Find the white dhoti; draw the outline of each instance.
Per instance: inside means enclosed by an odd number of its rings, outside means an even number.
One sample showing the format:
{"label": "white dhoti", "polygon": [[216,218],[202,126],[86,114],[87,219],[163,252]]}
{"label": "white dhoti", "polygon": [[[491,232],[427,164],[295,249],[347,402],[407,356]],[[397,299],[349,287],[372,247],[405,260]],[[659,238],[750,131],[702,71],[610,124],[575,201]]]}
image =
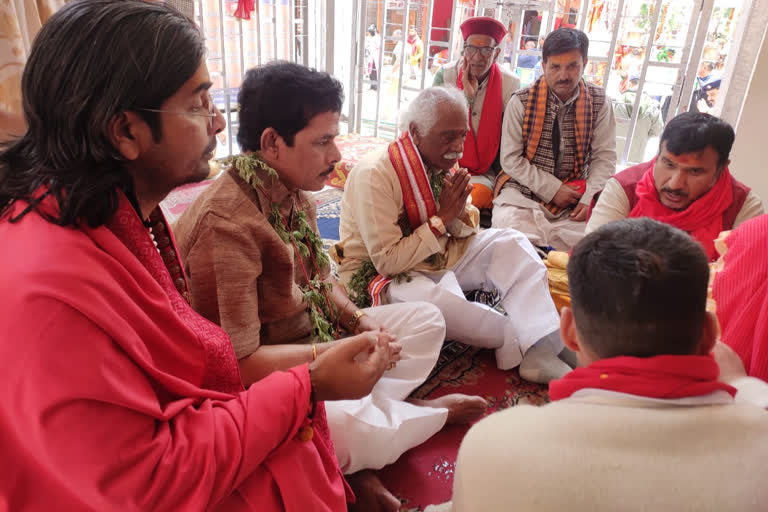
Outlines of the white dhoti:
{"label": "white dhoti", "polygon": [[401,359],[394,369],[387,371],[373,389],[370,395],[358,400],[330,401],[325,403],[330,431],[341,470],[347,474],[364,469],[378,469],[397,460],[402,453],[424,442],[443,427],[449,414],[447,409],[418,406],[404,401],[410,393],[426,380],[437,361],[446,333],[444,320],[440,311],[430,304],[417,302],[407,304],[387,305],[363,310],[384,327],[397,336],[397,341],[402,344]]}
{"label": "white dhoti", "polygon": [[508,187],[503,189],[494,202],[492,213],[492,227],[500,229],[512,228],[521,232],[535,245],[544,247],[550,246],[559,251],[569,251],[583,238],[586,222],[574,222],[567,215],[562,217],[555,217],[539,203],[524,196],[516,189]]}
{"label": "white dhoti", "polygon": [[[546,269],[531,243],[519,231],[490,229],[482,231],[474,236],[460,260],[452,269],[439,272],[409,272],[411,281],[391,282],[383,293],[384,299],[391,303],[415,301],[426,301],[438,306],[445,318],[448,338],[471,345],[496,349],[496,359],[499,369],[510,369],[520,364],[523,354],[540,339],[559,329],[560,321],[548,288]],[[507,316],[503,315],[484,304],[467,301],[463,292],[478,289],[497,290]],[[564,346],[558,340],[553,349],[556,355]]]}

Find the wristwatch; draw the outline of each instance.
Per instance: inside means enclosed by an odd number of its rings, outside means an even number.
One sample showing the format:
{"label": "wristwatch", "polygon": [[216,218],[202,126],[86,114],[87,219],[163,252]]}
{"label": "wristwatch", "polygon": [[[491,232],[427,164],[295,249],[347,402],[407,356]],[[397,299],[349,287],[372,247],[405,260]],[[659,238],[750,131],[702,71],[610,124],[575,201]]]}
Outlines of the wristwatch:
{"label": "wristwatch", "polygon": [[429,218],[429,223],[430,227],[434,234],[438,237],[446,234],[446,228],[441,218],[435,215]]}

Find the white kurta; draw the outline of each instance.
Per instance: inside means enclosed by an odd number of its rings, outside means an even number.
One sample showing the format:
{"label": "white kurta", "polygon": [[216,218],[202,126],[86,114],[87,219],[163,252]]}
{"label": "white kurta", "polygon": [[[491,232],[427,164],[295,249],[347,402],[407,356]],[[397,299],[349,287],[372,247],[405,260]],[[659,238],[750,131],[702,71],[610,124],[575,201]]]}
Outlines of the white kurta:
{"label": "white kurta", "polygon": [[409,303],[411,304],[388,305],[364,309],[366,313],[397,336],[403,347],[400,360],[395,368],[386,372],[368,396],[358,400],[330,401],[325,403],[329,427],[341,469],[348,474],[364,469],[378,469],[397,460],[401,454],[427,440],[444,426],[448,413],[448,409],[417,406],[404,401],[414,390],[426,380],[438,359],[445,335],[445,326],[442,315],[438,309],[428,303]]}
{"label": "white kurta", "polygon": [[[411,235],[404,237],[397,221],[405,215],[401,186],[387,154],[383,152],[362,159],[349,175],[342,201],[340,228],[343,250],[340,278],[345,284],[365,259],[371,259],[381,274],[392,276],[406,272],[411,279],[390,283],[382,298],[387,302],[425,301],[436,305],[445,317],[448,337],[472,345],[496,349],[497,365],[504,370],[519,365],[525,351],[540,339],[559,329],[559,318],[549,293],[545,267],[529,241],[515,229],[478,231],[475,222],[473,227],[456,220],[448,228],[450,234],[436,238],[426,223],[414,229]],[[462,291],[498,289],[507,317],[481,304],[466,301]],[[477,217],[477,210],[469,204],[463,218],[469,222]],[[440,263],[427,264],[423,261],[437,253]],[[562,349],[562,345],[553,348],[556,354]]]}

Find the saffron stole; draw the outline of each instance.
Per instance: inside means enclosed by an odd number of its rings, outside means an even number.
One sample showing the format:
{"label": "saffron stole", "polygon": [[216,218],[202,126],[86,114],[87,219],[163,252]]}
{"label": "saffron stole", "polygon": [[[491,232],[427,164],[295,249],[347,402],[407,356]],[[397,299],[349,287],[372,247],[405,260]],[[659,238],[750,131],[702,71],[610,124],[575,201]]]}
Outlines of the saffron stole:
{"label": "saffron stole", "polygon": [[[410,134],[406,132],[388,146],[388,154],[401,186],[404,205],[410,226],[414,229],[428,221],[431,216],[437,215],[437,204],[432,192],[426,169]],[[368,288],[372,301],[372,306],[381,305],[381,294],[392,279],[379,274],[369,283]]]}

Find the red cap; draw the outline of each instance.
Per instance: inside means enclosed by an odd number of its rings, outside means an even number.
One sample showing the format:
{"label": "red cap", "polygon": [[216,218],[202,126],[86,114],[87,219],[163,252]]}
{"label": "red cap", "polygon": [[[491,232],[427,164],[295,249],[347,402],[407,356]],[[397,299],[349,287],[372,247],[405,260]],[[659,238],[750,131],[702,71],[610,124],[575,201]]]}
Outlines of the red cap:
{"label": "red cap", "polygon": [[460,26],[465,42],[470,35],[487,35],[491,37],[499,44],[507,32],[505,26],[497,20],[490,17],[475,17],[465,20]]}

